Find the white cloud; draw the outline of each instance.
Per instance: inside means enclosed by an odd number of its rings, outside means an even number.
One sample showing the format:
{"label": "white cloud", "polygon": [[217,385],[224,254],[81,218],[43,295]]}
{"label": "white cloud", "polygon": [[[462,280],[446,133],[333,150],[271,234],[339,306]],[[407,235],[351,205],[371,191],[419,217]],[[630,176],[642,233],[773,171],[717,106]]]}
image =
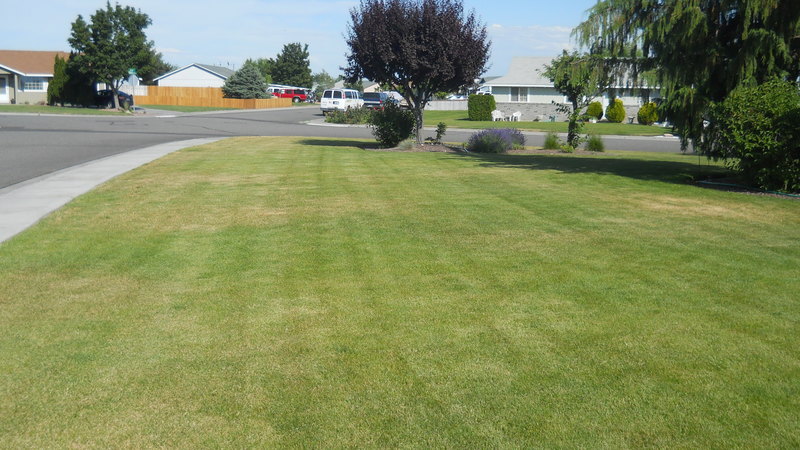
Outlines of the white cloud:
{"label": "white cloud", "polygon": [[504,75],[508,69],[511,59],[516,56],[557,56],[563,49],[570,50],[577,48],[571,38],[571,28],[562,26],[543,26],[539,25],[523,26],[508,26],[500,24],[494,24],[486,28],[492,42],[491,51],[491,66],[486,73],[492,75]]}

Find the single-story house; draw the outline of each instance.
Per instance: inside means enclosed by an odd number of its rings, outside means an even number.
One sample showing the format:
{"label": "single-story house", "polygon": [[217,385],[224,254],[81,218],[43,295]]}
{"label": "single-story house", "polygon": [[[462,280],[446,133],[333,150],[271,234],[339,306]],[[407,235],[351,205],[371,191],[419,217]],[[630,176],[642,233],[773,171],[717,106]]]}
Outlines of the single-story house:
{"label": "single-story house", "polygon": [[[363,87],[363,92],[378,92],[380,89],[380,84],[375,82],[370,81],[362,78],[361,82]],[[339,80],[334,84],[333,88],[340,89],[345,88],[345,80]]]}
{"label": "single-story house", "polygon": [[226,81],[235,71],[225,67],[204,64],[194,63],[169,72],[154,79],[154,82],[159,86],[186,87],[222,87]]}
{"label": "single-story house", "polygon": [[47,91],[48,85],[53,76],[55,59],[57,55],[65,59],[69,59],[69,53],[57,51],[34,51],[12,50],[0,50],[0,104],[7,104],[11,103],[20,104],[34,104],[47,101]]}
{"label": "single-story house", "polygon": [[[541,73],[545,71],[545,66],[551,64],[553,57],[516,57],[512,59],[508,73],[503,76],[489,80],[480,87],[480,91],[490,93],[494,96],[500,110],[507,113],[519,110],[525,119],[530,120],[536,117],[563,116],[557,112],[553,103],[568,103],[566,97],[557,91],[550,80]],[[618,98],[622,100],[629,116],[635,116],[647,97],[651,100],[660,97],[659,89],[649,89],[633,88],[625,86],[615,86],[601,97],[595,100],[602,103],[604,108],[609,104],[611,98]]]}

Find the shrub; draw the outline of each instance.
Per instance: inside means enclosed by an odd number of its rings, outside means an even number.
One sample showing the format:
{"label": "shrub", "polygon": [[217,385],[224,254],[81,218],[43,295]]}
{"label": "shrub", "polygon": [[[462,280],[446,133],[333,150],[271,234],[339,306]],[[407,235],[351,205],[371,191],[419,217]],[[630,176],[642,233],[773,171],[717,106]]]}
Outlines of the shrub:
{"label": "shrub", "polygon": [[471,152],[482,153],[504,153],[512,149],[524,148],[525,140],[524,136],[519,130],[511,128],[491,128],[483,130],[472,135],[467,144],[467,150]]}
{"label": "shrub", "polygon": [[442,139],[446,133],[447,127],[446,123],[440,121],[437,125],[435,142],[440,145],[442,141]]}
{"label": "shrub", "polygon": [[603,115],[603,111],[602,104],[596,101],[589,104],[587,109],[586,114],[589,118],[593,118],[597,120],[602,119]]}
{"label": "shrub", "polygon": [[553,132],[548,132],[545,137],[543,148],[546,149],[556,150],[561,149],[562,145],[557,133]]}
{"label": "shrub", "polygon": [[601,137],[596,135],[590,135],[587,140],[585,147],[587,151],[598,152],[604,152],[604,143]]}
{"label": "shrub", "polygon": [[734,90],[725,101],[712,107],[702,149],[705,154],[715,159],[723,159],[728,167],[739,172],[745,181],[764,189],[800,192],[800,106],[800,93],[796,84],[779,80],[774,80],[755,87],[744,87]]}
{"label": "shrub", "polygon": [[470,121],[492,121],[491,113],[496,109],[496,103],[494,97],[491,95],[470,95],[468,101],[468,116]]}
{"label": "shrub", "polygon": [[619,99],[614,99],[608,106],[605,113],[606,119],[610,122],[617,123],[621,123],[625,119],[626,113],[625,109],[621,100]]}
{"label": "shrub", "polygon": [[404,110],[398,105],[393,102],[389,102],[384,109],[375,111],[368,117],[368,123],[372,128],[372,132],[378,142],[384,147],[395,147],[402,141],[409,138],[414,131],[415,123],[414,113],[409,110]]}
{"label": "shrub", "polygon": [[361,108],[350,108],[345,111],[337,110],[331,111],[325,115],[325,122],[329,123],[344,124],[367,124],[373,111],[363,107]]}
{"label": "shrub", "polygon": [[651,125],[657,121],[658,121],[658,109],[656,103],[650,102],[643,105],[639,110],[637,114],[637,120],[639,124],[646,125]]}

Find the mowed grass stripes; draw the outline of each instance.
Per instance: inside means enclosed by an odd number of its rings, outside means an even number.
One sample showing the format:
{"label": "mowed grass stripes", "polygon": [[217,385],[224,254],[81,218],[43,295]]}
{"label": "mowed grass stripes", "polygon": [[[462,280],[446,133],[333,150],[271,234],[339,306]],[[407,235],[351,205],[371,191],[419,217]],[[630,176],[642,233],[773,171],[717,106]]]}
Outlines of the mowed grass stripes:
{"label": "mowed grass stripes", "polygon": [[709,190],[686,184],[689,178],[723,170],[682,155],[642,154],[478,156],[364,151],[359,141],[241,137],[178,152],[125,175],[80,198],[0,248],[0,441],[10,447],[255,447],[736,447],[797,447],[800,434],[800,327],[800,202]]}

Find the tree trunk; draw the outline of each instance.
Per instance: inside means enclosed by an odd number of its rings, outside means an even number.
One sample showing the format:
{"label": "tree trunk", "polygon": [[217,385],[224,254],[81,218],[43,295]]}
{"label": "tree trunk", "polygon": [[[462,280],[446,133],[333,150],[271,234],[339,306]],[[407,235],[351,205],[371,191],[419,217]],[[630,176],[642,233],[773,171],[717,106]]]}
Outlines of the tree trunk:
{"label": "tree trunk", "polygon": [[423,106],[418,105],[414,105],[415,127],[415,135],[418,146],[423,143],[422,137],[423,113],[424,115]]}
{"label": "tree trunk", "polygon": [[113,94],[113,100],[114,109],[118,109],[120,108],[119,101],[118,96],[119,98],[119,87],[113,82],[108,85],[112,88],[111,89]]}
{"label": "tree trunk", "polygon": [[569,116],[569,120],[567,142],[568,145],[573,148],[577,147],[579,137],[578,134],[578,124],[577,122],[579,118],[579,107],[577,102],[573,100],[572,105],[572,112]]}

